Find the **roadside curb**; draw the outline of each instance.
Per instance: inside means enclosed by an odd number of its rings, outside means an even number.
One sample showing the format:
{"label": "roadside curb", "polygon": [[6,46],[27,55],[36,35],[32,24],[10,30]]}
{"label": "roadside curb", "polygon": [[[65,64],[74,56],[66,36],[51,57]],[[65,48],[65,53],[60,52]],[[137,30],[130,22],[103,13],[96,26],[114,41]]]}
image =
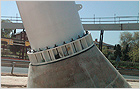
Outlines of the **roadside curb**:
{"label": "roadside curb", "polygon": [[139,79],[126,79],[127,82],[139,82]]}
{"label": "roadside curb", "polygon": [[1,87],[5,87],[9,88],[10,86],[10,88],[15,87],[20,87],[24,88],[28,86],[26,85],[15,85],[5,84],[1,84]]}

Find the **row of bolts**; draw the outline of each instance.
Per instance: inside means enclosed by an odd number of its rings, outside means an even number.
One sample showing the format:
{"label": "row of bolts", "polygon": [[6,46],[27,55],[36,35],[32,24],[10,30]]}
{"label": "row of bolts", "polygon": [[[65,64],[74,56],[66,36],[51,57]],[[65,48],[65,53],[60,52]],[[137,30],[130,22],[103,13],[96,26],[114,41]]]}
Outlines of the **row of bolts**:
{"label": "row of bolts", "polygon": [[[87,30],[86,33],[87,34],[83,33],[83,37],[84,36],[89,33]],[[50,49],[47,45],[45,50]],[[38,51],[37,51],[33,49],[33,53],[38,52]],[[73,38],[71,38],[71,42],[74,41]],[[57,47],[58,47],[55,43],[54,48]],[[78,39],[81,38],[78,34]],[[44,50],[41,50],[39,47],[39,51],[42,51]],[[66,44],[65,40],[63,43],[64,44]],[[31,50],[28,51],[31,52]]]}

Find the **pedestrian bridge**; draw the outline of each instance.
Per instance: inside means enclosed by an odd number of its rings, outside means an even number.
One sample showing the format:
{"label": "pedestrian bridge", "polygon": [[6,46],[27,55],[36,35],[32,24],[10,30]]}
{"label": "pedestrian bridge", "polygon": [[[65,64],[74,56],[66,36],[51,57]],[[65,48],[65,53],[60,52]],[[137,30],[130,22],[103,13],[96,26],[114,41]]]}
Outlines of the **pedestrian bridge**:
{"label": "pedestrian bridge", "polygon": [[[98,17],[94,18],[96,17],[92,18],[81,18],[81,21],[83,26],[85,30],[93,31],[94,30],[104,30],[111,31],[115,30],[113,31],[128,30],[139,30],[139,16],[118,16],[114,17]],[[23,25],[22,21],[20,17],[15,17],[5,16],[1,16],[1,28],[6,29],[25,29]],[[6,21],[7,20],[9,21]]]}

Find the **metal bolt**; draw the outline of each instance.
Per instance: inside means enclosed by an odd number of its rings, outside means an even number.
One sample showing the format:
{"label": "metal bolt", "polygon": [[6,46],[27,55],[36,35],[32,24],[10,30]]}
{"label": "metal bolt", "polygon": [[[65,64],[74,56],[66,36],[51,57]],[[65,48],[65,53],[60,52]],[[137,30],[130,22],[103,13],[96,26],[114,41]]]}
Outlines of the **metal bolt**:
{"label": "metal bolt", "polygon": [[66,44],[64,40],[63,44]]}
{"label": "metal bolt", "polygon": [[71,39],[71,42],[74,41],[72,37]]}
{"label": "metal bolt", "polygon": [[43,51],[40,49],[39,47],[39,51]]}
{"label": "metal bolt", "polygon": [[54,48],[57,47],[56,43],[54,47]]}
{"label": "metal bolt", "polygon": [[86,34],[88,34],[89,33],[86,29]]}
{"label": "metal bolt", "polygon": [[79,38],[81,38],[79,34],[78,37]]}

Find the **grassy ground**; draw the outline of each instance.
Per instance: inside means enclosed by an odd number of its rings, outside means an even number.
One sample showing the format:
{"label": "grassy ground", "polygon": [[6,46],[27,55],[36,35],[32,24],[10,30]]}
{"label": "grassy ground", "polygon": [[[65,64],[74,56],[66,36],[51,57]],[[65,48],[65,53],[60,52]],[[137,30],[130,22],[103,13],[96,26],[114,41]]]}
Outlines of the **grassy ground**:
{"label": "grassy ground", "polygon": [[130,69],[133,70],[131,69],[139,70],[139,63],[135,62],[135,63],[127,61],[121,61],[117,63],[115,60],[108,60],[114,65],[112,66],[117,67],[117,65],[119,69]]}

